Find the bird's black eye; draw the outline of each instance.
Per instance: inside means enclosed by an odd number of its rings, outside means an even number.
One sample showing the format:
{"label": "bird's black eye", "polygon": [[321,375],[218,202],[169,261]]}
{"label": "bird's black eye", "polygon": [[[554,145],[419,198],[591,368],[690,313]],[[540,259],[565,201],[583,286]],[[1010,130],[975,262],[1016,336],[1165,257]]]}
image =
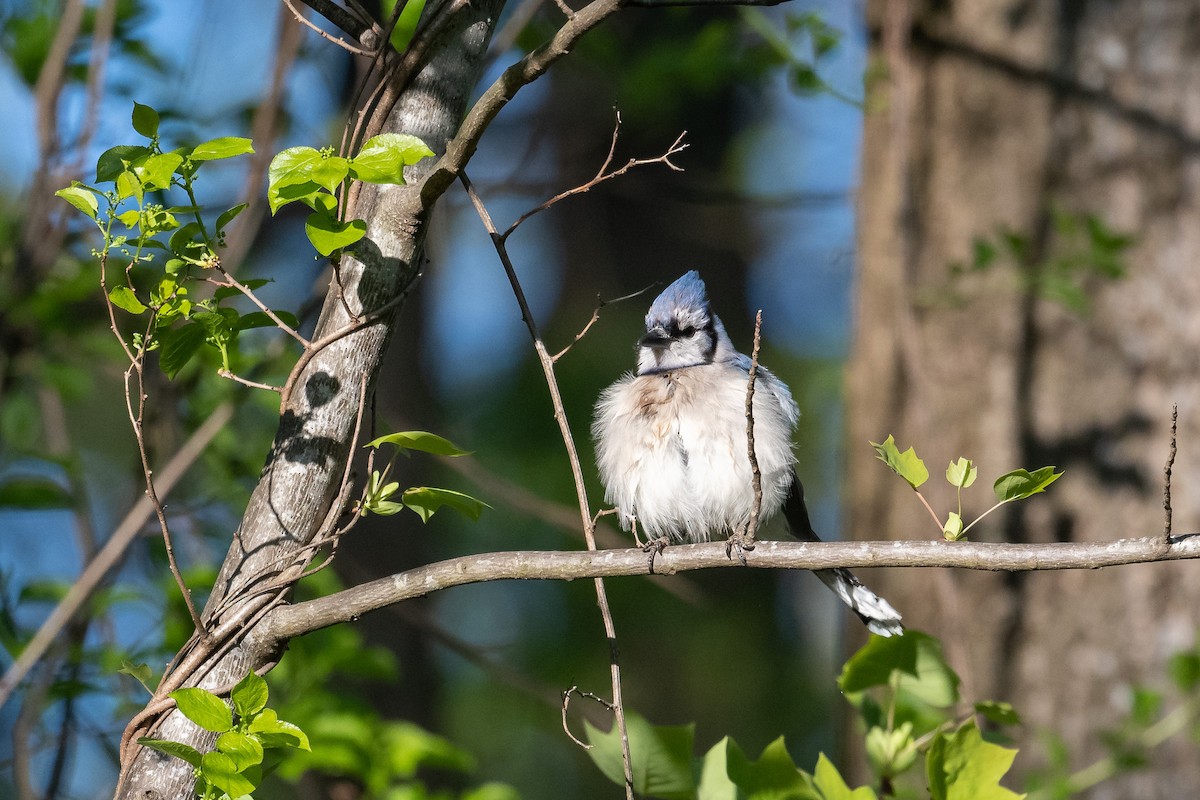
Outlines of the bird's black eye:
{"label": "bird's black eye", "polygon": [[678,335],[682,337],[691,337],[696,331],[694,326],[689,325],[678,330]]}

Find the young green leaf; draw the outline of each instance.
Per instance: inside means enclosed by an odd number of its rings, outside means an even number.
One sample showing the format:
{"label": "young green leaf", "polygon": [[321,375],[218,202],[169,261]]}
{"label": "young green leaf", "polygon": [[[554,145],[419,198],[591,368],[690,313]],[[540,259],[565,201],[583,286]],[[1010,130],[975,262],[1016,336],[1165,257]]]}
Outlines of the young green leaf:
{"label": "young green leaf", "polygon": [[204,754],[201,758],[200,769],[204,778],[212,785],[232,798],[240,798],[253,792],[257,786],[238,768],[234,759],[223,753],[214,751]]}
{"label": "young green leaf", "polygon": [[859,692],[872,687],[888,685],[892,672],[898,670],[915,677],[917,673],[917,639],[924,635],[909,629],[901,636],[885,637],[871,636],[868,642],[847,660],[837,681],[840,689],[847,693]]}
{"label": "young green leaf", "polygon": [[204,689],[196,687],[188,687],[171,692],[169,696],[175,701],[181,713],[201,728],[212,732],[221,733],[231,730],[233,726],[232,712],[228,705],[215,695]]}
{"label": "young green leaf", "polygon": [[435,154],[419,138],[410,135],[391,133],[385,133],[373,137],[365,142],[358,155],[351,160],[350,168],[352,176],[364,182],[380,184],[404,184],[403,168]]}
{"label": "young green leaf", "polygon": [[135,102],[132,114],[132,126],[135,131],[146,138],[153,138],[157,136],[160,120],[158,112],[152,107]]}
{"label": "young green leaf", "polygon": [[161,341],[160,366],[168,378],[174,378],[178,373],[196,354],[204,343],[207,335],[205,328],[197,322],[189,322],[178,328],[160,330],[157,334]]}
{"label": "young green leaf", "polygon": [[877,794],[869,787],[861,787],[851,790],[832,762],[821,752],[813,777],[813,783],[820,792],[823,800],[877,800]]}
{"label": "young green leaf", "polygon": [[892,434],[882,443],[869,442],[877,452],[877,457],[915,489],[921,486],[928,478],[928,471],[921,459],[917,457],[912,447],[901,453],[895,443]]}
{"label": "young green leaf", "polygon": [[243,211],[248,207],[248,203],[242,203],[227,210],[218,216],[215,226],[217,231],[221,231]]}
{"label": "young green leaf", "polygon": [[329,256],[335,251],[349,246],[362,239],[366,232],[366,222],[358,219],[342,222],[323,212],[315,212],[310,214],[305,223],[305,232],[315,249],[323,256]]}
{"label": "young green leaf", "polygon": [[95,194],[77,182],[73,182],[70,187],[61,189],[55,192],[55,195],[65,200],[93,220],[97,219],[99,206]]}
{"label": "young green leaf", "polygon": [[216,743],[216,749],[230,758],[239,772],[243,771],[248,767],[261,763],[264,755],[264,749],[261,743],[251,736],[235,731],[228,731],[219,736]]}
{"label": "young green leaf", "polygon": [[307,736],[297,725],[278,719],[277,713],[272,708],[265,708],[253,719],[247,731],[260,741],[265,748],[271,748],[292,747],[307,751],[312,751]]}
{"label": "young green leaf", "polygon": [[144,189],[148,191],[164,189],[168,188],[171,184],[175,170],[179,167],[183,160],[181,156],[175,153],[162,153],[149,155],[133,168]]}
{"label": "young green leaf", "polygon": [[956,462],[950,462],[946,472],[947,479],[950,484],[958,488],[969,488],[976,480],[978,473],[977,467],[968,459],[961,457]]}
{"label": "young green leaf", "polygon": [[134,292],[128,286],[120,285],[113,288],[109,293],[109,300],[116,306],[132,314],[139,315],[146,311],[147,307],[139,300]]}
{"label": "young green leaf", "polygon": [[107,150],[98,157],[96,172],[96,183],[110,182],[116,180],[118,176],[125,172],[134,164],[149,155],[151,151],[144,146],[118,145]]}
{"label": "young green leaf", "polygon": [[224,159],[254,152],[251,139],[242,137],[219,137],[202,143],[193,148],[188,157],[194,162]]}
{"label": "young green leaf", "polygon": [[181,759],[195,768],[201,764],[201,754],[196,750],[187,744],[144,737],[140,737],[137,743],[143,746]]}
{"label": "young green leaf", "polygon": [[324,157],[317,163],[313,165],[311,172],[311,180],[332,193],[348,176],[350,169],[350,162],[345,158],[337,156]]}
{"label": "young green leaf", "polygon": [[1046,466],[1031,472],[1024,469],[1015,470],[999,477],[994,484],[994,492],[999,502],[1004,502],[1026,498],[1034,494],[1042,492],[1051,484],[1065,473],[1060,472],[1056,473],[1054,466]]}
{"label": "young green leaf", "polygon": [[997,701],[982,701],[974,704],[975,712],[983,716],[994,724],[1004,726],[1014,726],[1022,724],[1021,717],[1010,703]]}
{"label": "young green leaf", "polygon": [[[627,725],[632,762],[634,790],[638,796],[649,796],[671,800],[685,800],[694,794],[694,779],[691,768],[694,726],[655,726],[636,713],[627,713]],[[619,733],[616,725],[606,734],[585,721],[585,738],[593,746],[586,752],[604,775],[619,785],[625,785]]]}
{"label": "young green leaf", "polygon": [[912,766],[917,756],[917,747],[913,735],[913,722],[906,721],[890,731],[878,726],[872,726],[868,732],[865,741],[865,748],[869,761],[879,774],[891,776],[904,772]]}
{"label": "young green leaf", "polygon": [[251,719],[265,708],[268,700],[268,689],[266,681],[260,676],[253,672],[249,672],[231,691],[231,699],[238,716],[243,720]]}
{"label": "young green leaf", "polygon": [[926,775],[932,800],[1019,800],[1024,796],[1001,786],[999,782],[1011,766],[1017,751],[984,741],[973,719],[952,734],[940,733],[934,738],[926,757]]}
{"label": "young green leaf", "polygon": [[313,170],[318,167],[323,159],[321,153],[313,147],[297,146],[286,149],[275,155],[270,164],[268,172],[269,188],[274,189],[316,181],[313,177]]}
{"label": "young green leaf", "polygon": [[463,450],[445,438],[423,431],[403,431],[383,436],[365,444],[364,447],[377,448],[384,444],[391,444],[403,450],[416,450],[446,456],[456,456],[469,455],[470,451]]}
{"label": "young green leaf", "polygon": [[144,663],[134,664],[128,661],[123,661],[119,673],[129,675],[139,682],[150,694],[153,694],[153,690],[149,685],[153,679],[153,673],[149,666]]}
{"label": "young green leaf", "polygon": [[737,786],[736,798],[787,798],[791,800],[823,800],[810,775],[797,768],[786,748],[782,735],[769,744],[762,752],[757,760],[751,761],[732,740],[728,740],[726,752],[726,765],[728,778]]}
{"label": "young green leaf", "polygon": [[962,518],[957,512],[949,512],[947,521],[943,526],[942,534],[945,540],[950,541],[959,541],[963,538],[964,524]]}
{"label": "young green leaf", "polygon": [[469,495],[445,489],[425,487],[414,487],[406,490],[402,496],[403,504],[418,514],[423,522],[427,522],[441,507],[446,506],[456,509],[474,521],[478,520],[484,508],[491,508],[491,506]]}

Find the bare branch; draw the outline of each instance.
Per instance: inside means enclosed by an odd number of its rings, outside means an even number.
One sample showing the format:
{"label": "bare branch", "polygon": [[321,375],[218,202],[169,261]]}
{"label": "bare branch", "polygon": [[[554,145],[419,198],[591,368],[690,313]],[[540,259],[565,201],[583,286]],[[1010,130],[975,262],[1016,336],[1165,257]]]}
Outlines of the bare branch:
{"label": "bare branch", "polygon": [[[348,11],[330,0],[300,0],[305,4],[340,29],[351,36],[357,41],[361,41],[364,32],[370,30],[371,26]],[[322,36],[348,49],[351,48],[342,40],[334,38],[310,23],[302,14],[293,7],[291,0],[283,0],[298,19],[317,30]],[[369,55],[367,52],[359,54]]]}
{"label": "bare branch", "polygon": [[[1161,535],[1102,542],[1019,544],[983,542],[897,541],[790,542],[764,541],[746,555],[746,568],[816,570],[871,567],[950,568],[1009,572],[1101,568],[1152,562],[1200,558],[1200,533],[1174,536],[1164,552]],[[515,551],[480,554],[442,561],[380,579],[318,599],[276,609],[267,618],[260,633],[279,641],[350,620],[370,611],[455,586],[497,580],[569,580],[649,574],[649,564],[641,548],[598,551]],[[655,560],[655,573],[671,573],[721,567],[742,567],[726,557],[724,542],[668,546]]]}
{"label": "bare branch", "polygon": [[1169,451],[1168,458],[1164,468],[1163,506],[1164,510],[1164,530],[1163,537],[1165,542],[1169,544],[1171,537],[1173,512],[1171,494],[1171,485],[1173,468],[1177,452],[1177,436],[1178,404],[1173,404],[1172,409]]}
{"label": "bare branch", "polygon": [[261,389],[271,391],[281,394],[284,388],[272,385],[247,379],[237,375],[229,370],[221,368],[217,371],[218,376],[228,379],[246,386],[250,388]]}
{"label": "bare branch", "polygon": [[[563,403],[554,367],[554,360],[550,355],[541,337],[512,262],[506,249],[504,236],[499,234],[489,213],[464,172],[460,177],[466,191],[493,243],[511,286],[534,344],[534,348],[541,365],[573,476],[584,535],[588,550],[597,551],[592,518],[580,461]],[[612,708],[621,743],[627,800],[634,800],[632,763],[623,703],[619,660],[615,627],[602,578],[596,576],[593,581],[610,653],[610,668],[613,697]]]}
{"label": "bare branch", "polygon": [[621,176],[636,167],[662,163],[673,171],[682,172],[682,168],[671,162],[671,157],[685,150],[689,145],[683,142],[687,131],[682,132],[667,150],[661,155],[653,158],[631,159],[621,167],[610,171],[619,135],[621,119],[618,111],[613,132],[609,151],[604,162],[594,177],[585,183],[560,193],[522,215],[501,235],[505,240],[525,221],[569,197],[587,192],[599,184]]}
{"label": "bare branch", "polygon": [[751,361],[746,388],[745,409],[748,459],[751,467],[753,496],[754,498],[742,543],[743,549],[752,549],[755,542],[762,502],[762,491],[761,474],[756,453],[753,408],[753,401],[758,368],[761,336],[762,312],[760,308],[756,314]]}

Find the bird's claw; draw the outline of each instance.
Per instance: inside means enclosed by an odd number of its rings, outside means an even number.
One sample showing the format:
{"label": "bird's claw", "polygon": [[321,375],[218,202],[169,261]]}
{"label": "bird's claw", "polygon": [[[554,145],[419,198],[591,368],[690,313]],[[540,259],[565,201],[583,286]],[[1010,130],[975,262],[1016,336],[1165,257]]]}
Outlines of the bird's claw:
{"label": "bird's claw", "polygon": [[654,566],[655,558],[664,551],[669,541],[668,537],[661,536],[657,538],[649,541],[642,546],[643,552],[648,553],[648,570],[650,574],[654,574]]}
{"label": "bird's claw", "polygon": [[747,561],[745,556],[745,552],[753,550],[756,545],[756,539],[752,536],[748,536],[740,532],[737,532],[730,535],[726,543],[726,555],[728,559],[732,560],[734,551],[736,550],[738,559],[742,566],[748,566]]}

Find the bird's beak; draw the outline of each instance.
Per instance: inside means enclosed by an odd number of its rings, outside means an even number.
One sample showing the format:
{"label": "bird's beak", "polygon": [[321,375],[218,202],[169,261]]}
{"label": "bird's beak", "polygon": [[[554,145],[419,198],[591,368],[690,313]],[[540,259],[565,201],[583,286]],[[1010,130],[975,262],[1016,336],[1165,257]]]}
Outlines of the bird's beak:
{"label": "bird's beak", "polygon": [[668,347],[672,339],[667,333],[663,326],[657,325],[647,331],[637,342],[638,347],[648,347],[654,349],[662,349]]}

